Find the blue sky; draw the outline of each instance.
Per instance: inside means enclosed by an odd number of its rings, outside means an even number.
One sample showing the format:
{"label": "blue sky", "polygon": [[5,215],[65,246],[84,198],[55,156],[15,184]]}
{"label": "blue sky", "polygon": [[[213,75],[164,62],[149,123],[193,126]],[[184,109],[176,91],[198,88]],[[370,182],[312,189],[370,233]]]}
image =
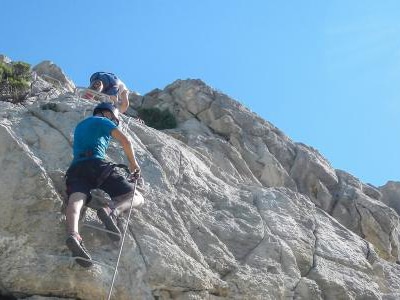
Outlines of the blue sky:
{"label": "blue sky", "polygon": [[133,90],[144,94],[155,88],[163,88],[177,79],[198,78],[244,104],[250,109],[279,128],[293,140],[312,146],[328,159],[334,168],[345,170],[365,182],[380,186],[391,180],[400,181],[400,1],[342,0],[322,1],[242,0],[120,0],[106,1],[2,0],[0,52],[15,61],[22,60],[34,65],[48,59],[59,65],[78,86],[86,86],[91,73],[102,70],[114,72]]}

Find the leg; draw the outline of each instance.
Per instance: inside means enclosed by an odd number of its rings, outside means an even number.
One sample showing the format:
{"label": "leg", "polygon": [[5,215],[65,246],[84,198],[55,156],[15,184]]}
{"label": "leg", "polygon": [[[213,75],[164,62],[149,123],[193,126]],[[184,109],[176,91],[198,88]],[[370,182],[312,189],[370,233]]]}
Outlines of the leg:
{"label": "leg", "polygon": [[120,94],[120,105],[119,110],[120,108],[121,113],[123,113],[128,109],[129,105],[129,98],[128,100],[129,93],[127,89],[124,89]]}
{"label": "leg", "polygon": [[143,198],[141,197],[135,197],[132,199],[133,195],[133,191],[113,198],[112,199],[115,204],[114,207],[114,212],[116,216],[117,216],[126,211],[130,209],[131,205],[132,200],[133,201],[132,206],[134,208],[138,208],[142,206],[143,204]]}
{"label": "leg", "polygon": [[[124,211],[129,209],[132,201],[134,187],[127,179],[125,175],[125,171],[121,172],[118,168],[114,168],[112,172],[104,182],[99,188],[103,190],[111,196],[112,202],[108,207],[99,209],[97,213],[100,219],[105,225],[107,229],[120,234],[120,231],[118,227],[116,217]],[[133,203],[135,207],[141,206],[142,200]]]}
{"label": "leg", "polygon": [[[90,255],[84,245],[82,239],[79,234],[79,219],[81,210],[87,198],[86,194],[79,192],[75,192],[70,195],[66,212],[67,229],[69,234],[69,236],[66,241],[66,246],[71,250],[73,258],[74,256],[77,263],[84,267],[90,267],[92,264]],[[79,257],[84,258],[79,260]]]}
{"label": "leg", "polygon": [[108,235],[114,241],[119,241],[121,238],[121,230],[118,226],[118,222],[117,217],[125,211],[130,209],[132,203],[133,207],[137,207],[141,206],[143,202],[143,198],[136,197],[132,199],[133,195],[133,191],[117,197],[112,198],[111,205],[97,210],[97,215],[104,225],[105,225],[106,229],[113,232]]}
{"label": "leg", "polygon": [[118,242],[121,238],[121,233],[118,227],[116,222],[115,217],[112,213],[112,211],[109,207],[105,207],[97,210],[97,215],[98,217],[102,222],[107,230],[110,231],[108,234],[111,240]]}
{"label": "leg", "polygon": [[87,198],[87,196],[83,193],[79,192],[75,192],[70,195],[66,212],[67,230],[69,234],[73,234],[75,233],[79,235],[79,231],[78,226],[80,213],[83,206]]}

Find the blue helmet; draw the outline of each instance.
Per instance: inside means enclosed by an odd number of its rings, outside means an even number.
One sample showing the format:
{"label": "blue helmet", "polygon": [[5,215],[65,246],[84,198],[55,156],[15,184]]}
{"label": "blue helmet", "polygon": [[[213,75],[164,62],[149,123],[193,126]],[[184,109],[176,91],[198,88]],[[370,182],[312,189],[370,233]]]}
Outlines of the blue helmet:
{"label": "blue helmet", "polygon": [[119,123],[119,112],[118,110],[113,104],[105,102],[103,102],[99,104],[94,108],[93,115],[95,115],[102,112],[102,111],[106,110],[112,113],[113,117],[113,120],[112,120],[118,127]]}

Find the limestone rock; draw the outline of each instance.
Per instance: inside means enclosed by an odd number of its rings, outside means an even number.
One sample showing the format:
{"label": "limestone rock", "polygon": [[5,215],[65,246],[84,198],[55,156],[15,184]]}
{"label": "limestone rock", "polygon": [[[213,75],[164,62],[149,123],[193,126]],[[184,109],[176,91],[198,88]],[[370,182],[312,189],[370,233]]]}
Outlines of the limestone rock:
{"label": "limestone rock", "polygon": [[[179,80],[167,86],[164,90],[156,89],[145,95],[141,107],[156,107],[170,110],[176,117],[179,124],[177,129],[164,131],[199,151],[202,155],[211,156],[211,167],[215,176],[234,182],[242,180],[253,184],[271,187],[284,186],[306,195],[320,208],[336,217],[339,222],[363,238],[374,243],[382,256],[394,261],[398,260],[397,248],[399,239],[396,234],[398,226],[398,222],[393,214],[386,207],[379,204],[382,194],[377,187],[362,182],[349,174],[333,168],[330,164],[316,149],[300,143],[294,143],[276,128],[224,94],[209,87],[200,80]],[[221,170],[230,170],[221,176]],[[385,215],[390,219],[387,226]],[[380,224],[377,228],[374,223]]]}
{"label": "limestone rock", "polygon": [[[294,143],[279,130],[227,96],[215,91],[198,80],[176,81],[163,90],[155,90],[138,101],[138,105],[153,105],[174,110],[180,122],[176,129],[157,131],[125,115],[121,117],[121,129],[130,137],[146,183],[143,192],[146,203],[127,220],[128,230],[113,293],[115,299],[345,299],[399,299],[400,276],[399,253],[399,216],[379,199],[387,199],[386,192],[364,184],[346,172],[333,169],[327,160],[311,147]],[[78,122],[92,113],[95,103],[78,98],[59,89],[60,96],[41,97],[39,93],[23,106],[0,101],[0,200],[3,208],[0,212],[0,294],[22,299],[70,299],[104,299],[108,293],[119,248],[109,242],[108,235],[83,225],[101,226],[95,211],[88,209],[81,222],[81,233],[96,264],[88,270],[73,263],[65,243],[65,218],[61,210],[65,196],[63,176],[71,161],[73,129]],[[120,163],[127,163],[121,148],[113,141],[107,154],[110,160]]]}
{"label": "limestone rock", "polygon": [[396,211],[399,216],[400,214],[400,182],[389,181],[386,185],[380,187],[380,190],[382,194],[381,201],[387,205],[388,206],[392,208]]}
{"label": "limestone rock", "polygon": [[33,67],[33,71],[34,71],[40,76],[47,81],[55,85],[58,85],[60,89],[61,88],[65,88],[68,92],[73,92],[75,88],[75,84],[67,77],[60,67],[53,63],[54,62],[48,61],[46,60]]}
{"label": "limestone rock", "polygon": [[12,62],[12,60],[8,57],[6,55],[0,54],[0,61],[5,63],[8,64]]}
{"label": "limestone rock", "polygon": [[295,160],[290,172],[291,177],[296,181],[299,191],[307,195],[320,207],[326,211],[329,210],[332,204],[332,196],[330,192],[338,183],[338,179],[334,170],[326,159],[321,156],[317,150],[302,144],[297,144],[296,152],[297,152]]}
{"label": "limestone rock", "polygon": [[[245,162],[253,177],[266,186],[287,186],[296,190],[296,185],[288,173],[295,156],[295,146],[287,137],[271,124],[262,119],[237,102],[205,85],[201,80],[189,80],[183,81],[179,80],[161,90],[154,90],[144,97],[142,107],[157,107],[161,109],[167,109],[176,116],[179,124],[178,131],[181,127],[185,131],[184,127],[187,122],[194,119],[198,121],[198,125],[205,126],[214,133],[221,137],[221,140],[225,140],[236,150],[239,155],[238,159]],[[241,165],[230,160],[232,165]]]}
{"label": "limestone rock", "polygon": [[334,217],[345,226],[370,242],[376,247],[382,257],[391,260],[395,262],[400,260],[399,252],[400,240],[399,231],[400,221],[398,216],[392,209],[380,202],[362,193],[362,185],[358,179],[351,175],[343,171],[337,171],[340,183],[340,188],[336,193],[336,197],[334,205],[331,211],[332,216]]}

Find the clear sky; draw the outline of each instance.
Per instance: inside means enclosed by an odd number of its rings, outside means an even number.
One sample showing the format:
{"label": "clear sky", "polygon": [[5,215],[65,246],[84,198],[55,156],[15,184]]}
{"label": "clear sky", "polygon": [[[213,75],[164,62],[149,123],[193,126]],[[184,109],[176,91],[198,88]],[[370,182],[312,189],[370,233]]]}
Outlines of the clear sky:
{"label": "clear sky", "polygon": [[95,0],[30,0],[2,0],[1,5],[0,29],[0,54],[35,65],[44,60],[52,60],[79,86],[86,86],[90,75],[96,71],[111,71],[118,75],[130,89],[144,94],[155,88],[163,88],[177,79],[199,79],[237,100],[279,128],[294,141],[304,143],[313,147],[329,160],[334,168],[345,170],[364,181],[379,187],[391,179],[400,182],[400,1],[396,0],[303,0],[299,1],[269,0]]}

